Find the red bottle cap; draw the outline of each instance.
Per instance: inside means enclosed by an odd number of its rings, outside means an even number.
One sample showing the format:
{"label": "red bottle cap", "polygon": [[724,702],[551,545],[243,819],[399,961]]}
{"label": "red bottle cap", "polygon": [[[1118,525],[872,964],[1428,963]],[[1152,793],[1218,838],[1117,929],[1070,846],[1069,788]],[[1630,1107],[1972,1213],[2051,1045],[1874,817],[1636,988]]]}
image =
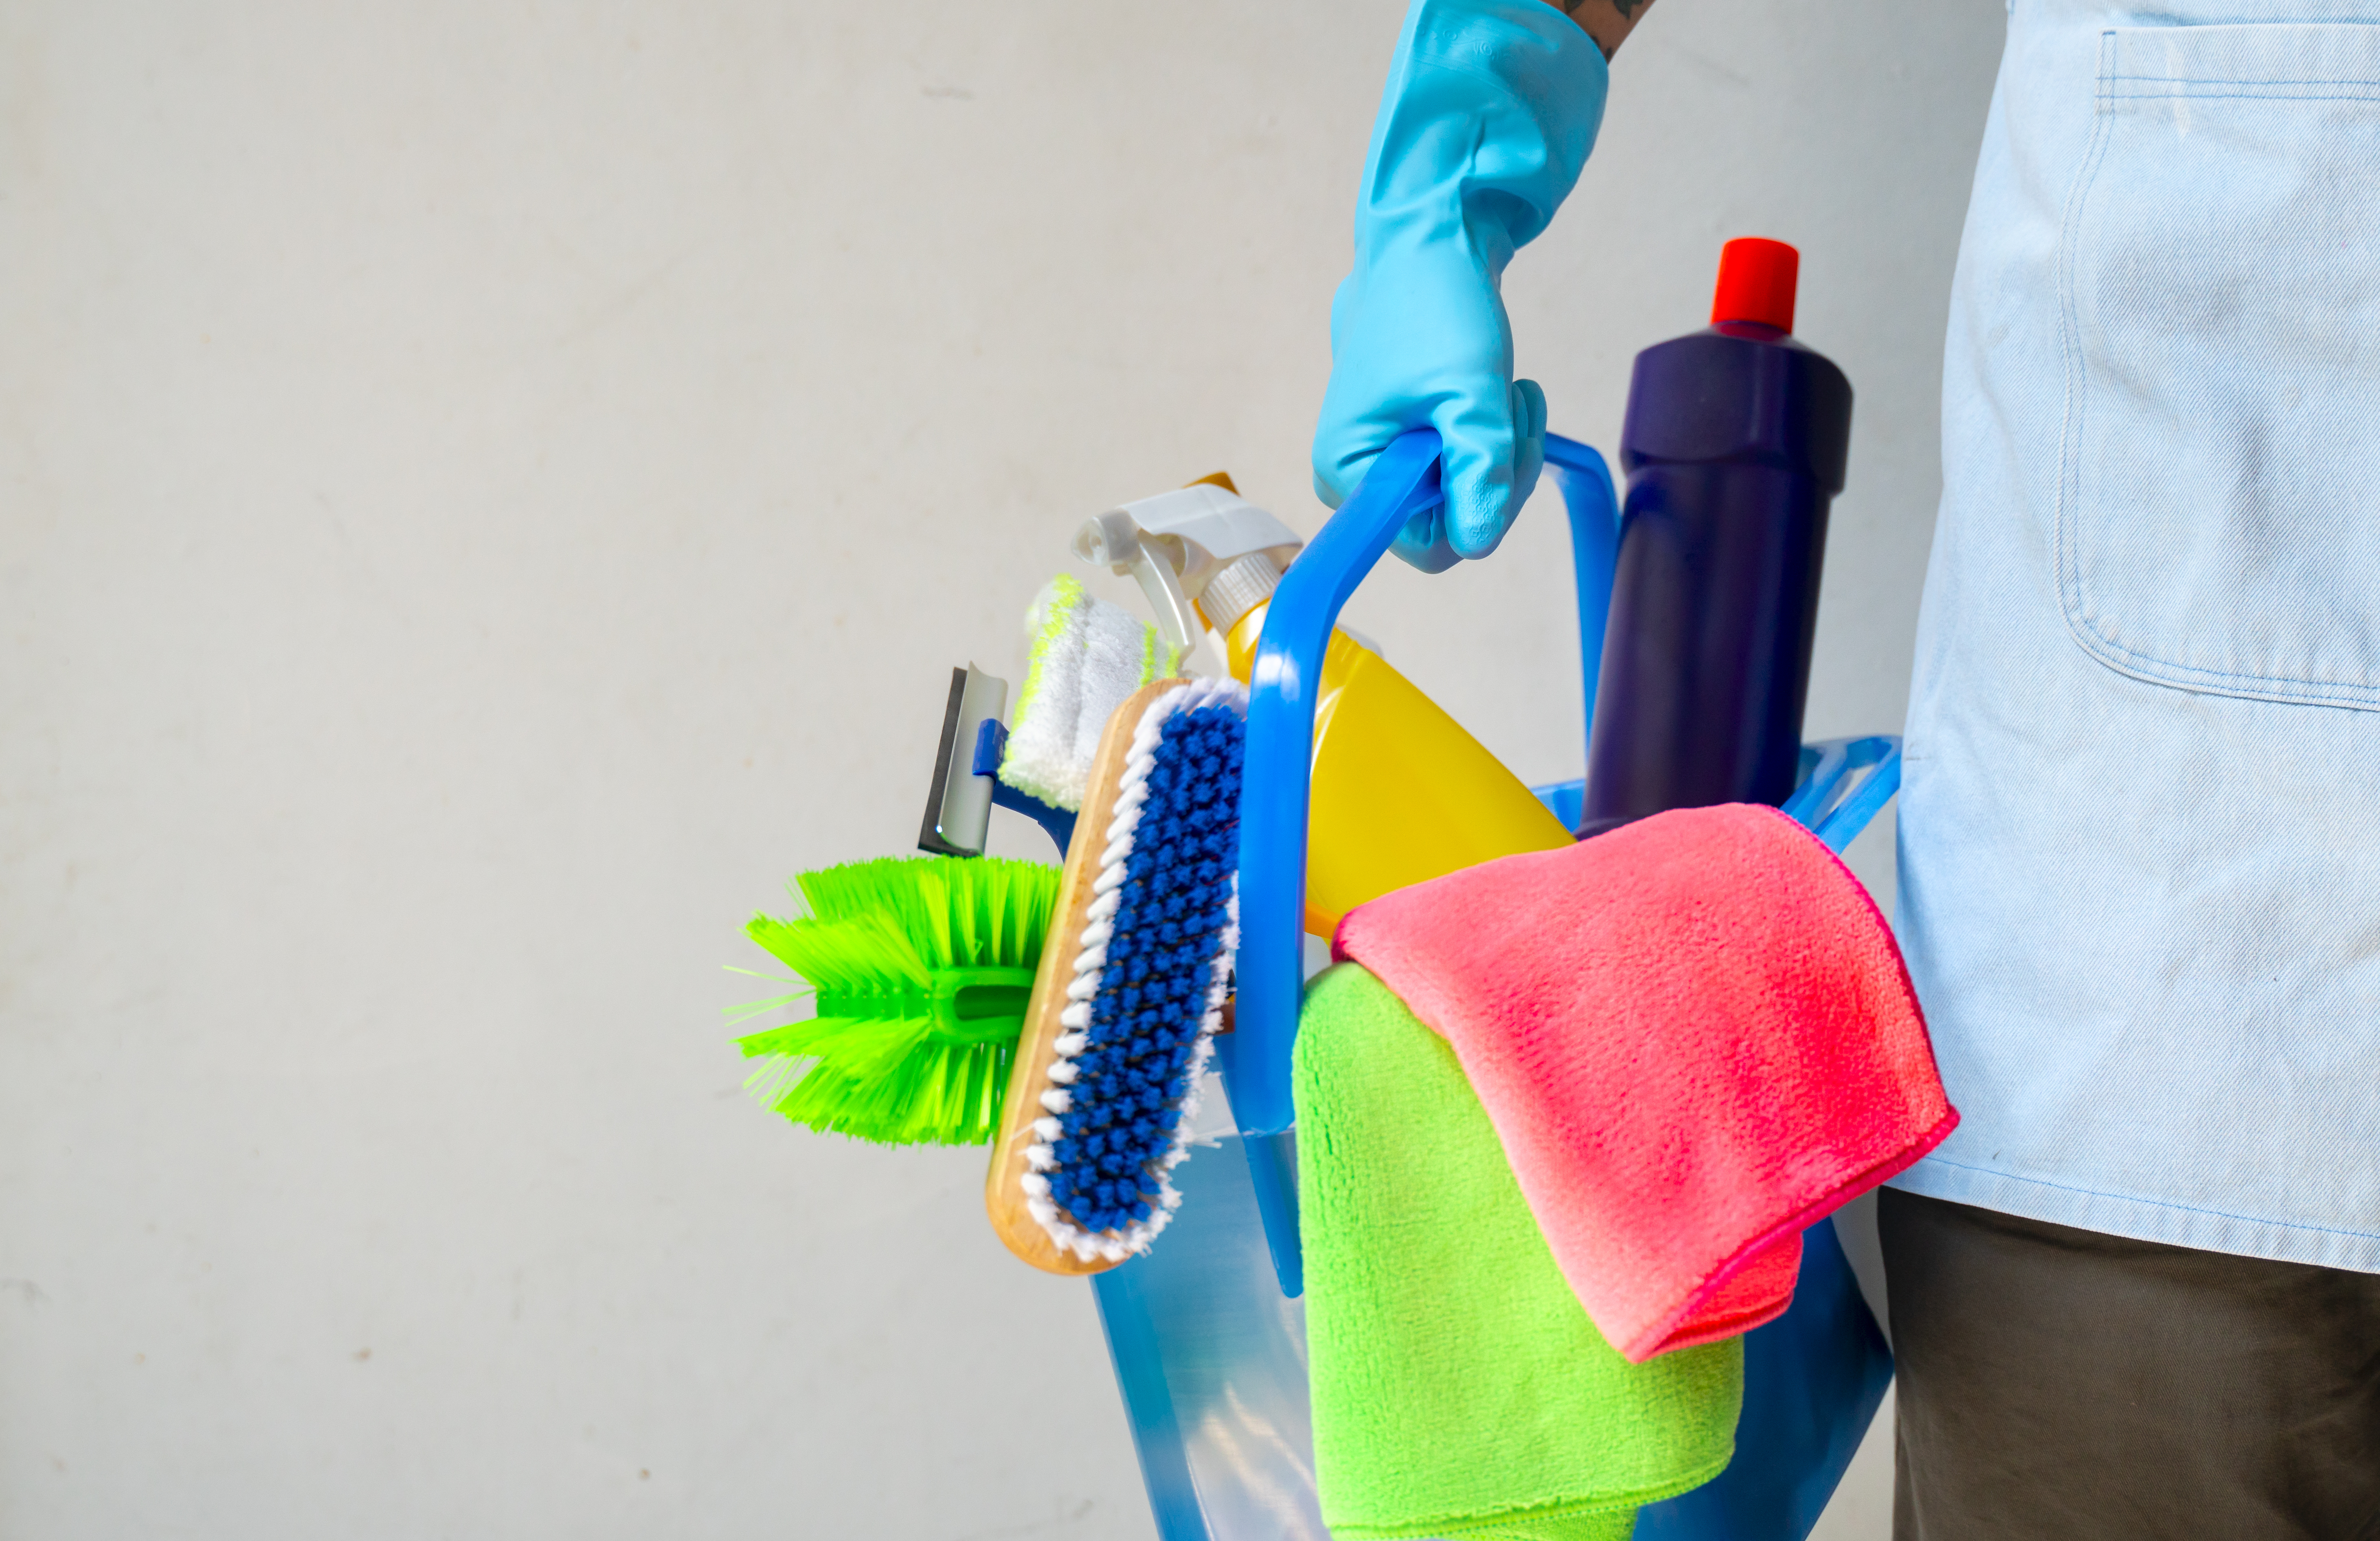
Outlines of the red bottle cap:
{"label": "red bottle cap", "polygon": [[1792,329],[1800,258],[1794,246],[1756,237],[1729,240],[1723,247],[1711,320],[1714,324],[1734,322],[1759,323],[1790,334]]}

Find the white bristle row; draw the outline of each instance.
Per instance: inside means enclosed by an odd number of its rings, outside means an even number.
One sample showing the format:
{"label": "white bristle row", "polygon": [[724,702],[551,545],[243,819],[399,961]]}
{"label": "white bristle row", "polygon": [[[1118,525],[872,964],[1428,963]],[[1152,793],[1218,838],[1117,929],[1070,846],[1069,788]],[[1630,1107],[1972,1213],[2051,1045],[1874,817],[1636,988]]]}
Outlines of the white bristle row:
{"label": "white bristle row", "polygon": [[[1066,992],[1069,1003],[1059,1015],[1062,1027],[1038,1102],[1051,1115],[1062,1115],[1073,1106],[1069,1087],[1080,1073],[1072,1062],[1087,1048],[1091,1000],[1096,996],[1134,839],[1148,793],[1148,779],[1166,721],[1173,714],[1220,703],[1245,714],[1246,689],[1230,679],[1198,679],[1151,702],[1135,726],[1099,864]],[[1094,1233],[1075,1225],[1052,1202],[1047,1172],[1057,1169],[1052,1147],[1063,1131],[1057,1116],[1037,1120],[1032,1128],[1038,1142],[1025,1151],[1030,1171],[1022,1181],[1028,1211],[1056,1244],[1087,1262],[1096,1258],[1116,1263],[1146,1250],[1169,1222],[1183,1200],[1170,1174],[1189,1154],[1191,1128],[1200,1105],[1199,1087],[1209,1064],[1238,940],[1236,874],[1220,947],[1212,962],[1208,1004],[1190,1059],[1172,1145],[1156,1163],[1158,1207],[1149,1218],[1123,1229]]]}

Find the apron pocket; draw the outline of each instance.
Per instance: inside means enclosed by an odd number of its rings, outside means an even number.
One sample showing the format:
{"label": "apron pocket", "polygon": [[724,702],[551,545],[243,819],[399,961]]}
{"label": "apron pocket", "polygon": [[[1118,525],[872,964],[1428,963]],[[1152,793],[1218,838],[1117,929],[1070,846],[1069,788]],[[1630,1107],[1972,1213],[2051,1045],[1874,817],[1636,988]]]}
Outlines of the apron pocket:
{"label": "apron pocket", "polygon": [[2094,142],[2064,222],[2059,272],[2067,382],[2057,541],[2061,601],[2071,634],[2103,662],[2139,678],[2184,688],[2277,700],[2380,709],[2380,25],[2264,25],[2123,29],[2103,35]]}

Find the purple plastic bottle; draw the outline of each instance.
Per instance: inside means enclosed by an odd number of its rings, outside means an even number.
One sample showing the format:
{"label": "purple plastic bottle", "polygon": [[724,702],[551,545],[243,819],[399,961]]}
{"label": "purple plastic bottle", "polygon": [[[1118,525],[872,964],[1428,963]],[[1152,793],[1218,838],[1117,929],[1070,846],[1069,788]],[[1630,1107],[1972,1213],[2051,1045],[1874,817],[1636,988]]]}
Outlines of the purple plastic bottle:
{"label": "purple plastic bottle", "polygon": [[1734,802],[1782,804],[1795,784],[1830,498],[1844,485],[1852,393],[1840,369],[1791,336],[1799,253],[1780,242],[1746,238],[1725,245],[1711,328],[1652,346],[1637,355],[1620,451],[1627,483],[1609,617],[1589,746],[1582,838],[1665,809]]}

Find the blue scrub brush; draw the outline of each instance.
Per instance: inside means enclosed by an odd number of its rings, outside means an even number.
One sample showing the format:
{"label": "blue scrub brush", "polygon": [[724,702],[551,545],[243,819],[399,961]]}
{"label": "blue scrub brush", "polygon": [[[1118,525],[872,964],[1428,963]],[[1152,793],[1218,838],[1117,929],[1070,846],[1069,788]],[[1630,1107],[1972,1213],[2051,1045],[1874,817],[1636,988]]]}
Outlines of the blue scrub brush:
{"label": "blue scrub brush", "polygon": [[1245,689],[1229,679],[1160,680],[1127,698],[1106,724],[1061,883],[1050,942],[1043,951],[987,1181],[987,1206],[1001,1238],[1022,1258],[1054,1273],[1094,1274],[1147,1249],[1181,1202],[1170,1174],[1187,1155],[1189,1131],[1229,984],[1237,937],[1236,873]]}

